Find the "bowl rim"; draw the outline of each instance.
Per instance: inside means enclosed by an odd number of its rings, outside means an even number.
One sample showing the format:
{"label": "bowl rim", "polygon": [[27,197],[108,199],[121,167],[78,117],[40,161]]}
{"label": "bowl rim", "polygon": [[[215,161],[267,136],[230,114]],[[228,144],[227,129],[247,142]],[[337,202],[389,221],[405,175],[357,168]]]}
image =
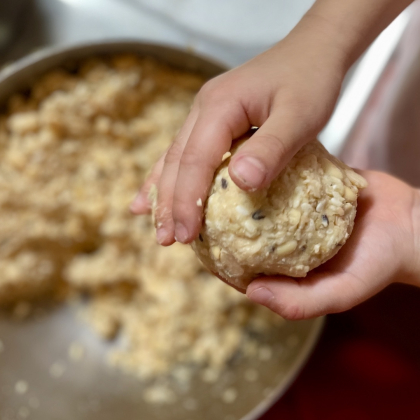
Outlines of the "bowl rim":
{"label": "bowl rim", "polygon": [[204,76],[209,79],[230,69],[227,65],[211,57],[168,43],[149,42],[130,38],[122,38],[97,41],[84,42],[44,47],[0,68],[0,105],[4,105],[5,101],[12,95],[27,88],[41,76],[50,70],[62,66],[67,62],[72,61],[76,62],[92,56],[104,56],[126,52],[154,58],[178,69],[195,72]]}
{"label": "bowl rim", "polygon": [[[317,318],[312,319],[313,324],[305,343],[300,350],[300,354],[290,366],[290,369],[281,382],[271,391],[269,395],[265,398],[247,414],[239,420],[257,420],[273,406],[288,390],[292,384],[297,378],[307,363],[320,338],[325,326],[326,316],[322,316]],[[297,323],[301,321],[293,321]]]}

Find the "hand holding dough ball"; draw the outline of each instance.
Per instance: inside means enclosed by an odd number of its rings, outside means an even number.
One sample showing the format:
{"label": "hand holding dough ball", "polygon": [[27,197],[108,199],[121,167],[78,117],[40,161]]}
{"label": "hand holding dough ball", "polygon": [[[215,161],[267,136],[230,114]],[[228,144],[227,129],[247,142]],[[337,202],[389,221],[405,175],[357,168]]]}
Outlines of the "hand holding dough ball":
{"label": "hand holding dough ball", "polygon": [[[246,192],[238,188],[229,176],[228,167],[229,159],[225,160],[216,172],[210,192],[204,208],[204,222],[199,236],[192,244],[194,251],[207,268],[220,278],[239,290],[244,292],[252,279],[266,275],[286,275],[294,277],[305,277],[308,272],[333,257],[344,244],[352,232],[356,212],[358,191],[368,185],[365,179],[327,152],[317,139],[303,147],[268,188],[255,192]],[[233,154],[243,142],[238,142],[232,150]]]}

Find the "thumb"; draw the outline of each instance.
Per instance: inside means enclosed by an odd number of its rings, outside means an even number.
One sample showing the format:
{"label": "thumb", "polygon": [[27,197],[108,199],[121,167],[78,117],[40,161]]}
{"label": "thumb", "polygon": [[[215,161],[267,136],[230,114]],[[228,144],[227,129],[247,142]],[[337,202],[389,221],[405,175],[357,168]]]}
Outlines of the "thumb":
{"label": "thumb", "polygon": [[302,123],[296,122],[297,119],[288,116],[286,124],[285,122],[286,116],[271,115],[266,121],[252,137],[244,143],[232,159],[229,168],[229,173],[232,179],[238,187],[244,190],[251,191],[267,187],[272,181],[281,171],[294,155],[303,145],[307,141],[311,139]]}
{"label": "thumb", "polygon": [[367,283],[350,273],[327,273],[314,274],[304,279],[296,279],[288,277],[268,278],[257,279],[248,286],[246,293],[249,299],[265,306],[286,319],[293,320],[299,320],[306,319],[347,310],[367,299],[377,293],[385,286],[373,281]]}

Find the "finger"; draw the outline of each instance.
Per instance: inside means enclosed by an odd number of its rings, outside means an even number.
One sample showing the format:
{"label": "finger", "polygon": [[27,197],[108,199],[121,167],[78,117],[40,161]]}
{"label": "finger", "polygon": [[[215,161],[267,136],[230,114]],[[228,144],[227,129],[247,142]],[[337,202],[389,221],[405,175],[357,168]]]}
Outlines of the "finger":
{"label": "finger", "polygon": [[221,164],[223,155],[230,149],[233,139],[246,132],[250,127],[248,119],[241,107],[231,106],[221,107],[218,102],[218,107],[208,108],[200,114],[183,152],[175,187],[173,206],[173,217],[175,225],[175,235],[178,242],[189,243],[198,235],[200,229],[204,204],[216,169]]}
{"label": "finger", "polygon": [[152,185],[157,185],[161,175],[166,154],[166,151],[156,163],[153,167],[151,173],[147,177],[144,183],[135,197],[130,206],[130,211],[134,214],[138,215],[149,214],[151,211],[151,204],[149,199],[149,195],[150,189]]}
{"label": "finger", "polygon": [[181,156],[193,128],[197,120],[199,111],[198,107],[195,103],[184,124],[165,156],[161,174],[158,185],[158,194],[156,212],[155,216],[157,229],[156,234],[158,243],[165,246],[171,245],[174,241],[174,223],[172,217],[172,207],[175,184],[176,182]]}
{"label": "finger", "polygon": [[[286,319],[293,320],[307,319],[328,314],[341,312],[351,308],[379,292],[385,285],[378,281],[367,282],[347,272],[341,273],[315,273],[304,279],[294,279],[289,277],[269,278],[255,280],[248,286],[246,294],[254,302],[265,306]],[[367,278],[371,278],[367,272]]]}
{"label": "finger", "polygon": [[304,143],[312,138],[310,133],[306,132],[305,125],[288,113],[284,113],[280,114],[276,113],[271,115],[259,129],[238,151],[232,159],[229,166],[229,173],[233,181],[242,189],[249,191],[253,191],[258,189],[267,187],[271,182],[280,172],[298,150],[302,147]]}

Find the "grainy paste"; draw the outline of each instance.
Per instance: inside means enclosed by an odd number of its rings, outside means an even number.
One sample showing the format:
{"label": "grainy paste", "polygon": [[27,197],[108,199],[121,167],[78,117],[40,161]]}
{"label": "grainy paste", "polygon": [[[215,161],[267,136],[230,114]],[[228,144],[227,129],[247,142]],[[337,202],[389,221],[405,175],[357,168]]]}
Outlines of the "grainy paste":
{"label": "grainy paste", "polygon": [[[313,140],[301,149],[268,188],[257,192],[246,192],[238,188],[231,179],[228,172],[229,156],[222,164],[216,174],[204,209],[205,215],[203,227],[198,238],[193,242],[192,246],[200,260],[214,273],[243,292],[249,283],[256,277],[264,275],[286,275],[296,277],[305,277],[308,272],[334,256],[345,243],[352,231],[355,217],[359,190],[367,186],[366,180],[348,167],[328,153],[318,140]],[[240,147],[243,141],[235,145],[233,153]]]}
{"label": "grainy paste", "polygon": [[[145,175],[171,142],[188,114],[194,97],[204,80],[199,76],[172,69],[149,59],[142,59],[131,55],[87,60],[75,73],[58,69],[47,74],[35,83],[27,94],[17,94],[10,98],[6,110],[0,118],[0,305],[18,309],[19,314],[35,300],[62,297],[73,300],[81,294],[89,296],[84,317],[103,338],[121,337],[123,345],[109,355],[110,362],[143,379],[153,380],[166,376],[174,376],[186,384],[197,369],[207,378],[215,379],[233,357],[255,357],[262,345],[259,338],[284,321],[264,308],[255,306],[204,270],[190,247],[177,244],[167,249],[156,245],[153,226],[149,217],[133,217],[127,209]],[[170,400],[168,392],[153,388],[144,397],[151,401],[160,402]]]}

